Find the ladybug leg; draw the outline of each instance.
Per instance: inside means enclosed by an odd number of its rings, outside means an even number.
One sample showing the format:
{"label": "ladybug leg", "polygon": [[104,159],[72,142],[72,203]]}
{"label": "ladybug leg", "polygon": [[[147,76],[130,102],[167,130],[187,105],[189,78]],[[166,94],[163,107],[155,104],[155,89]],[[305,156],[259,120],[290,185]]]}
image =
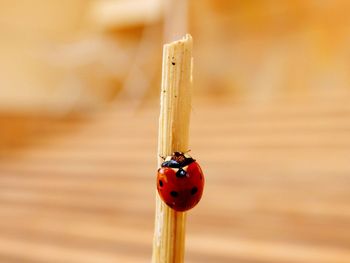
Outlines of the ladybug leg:
{"label": "ladybug leg", "polygon": [[166,157],[161,155],[158,156],[162,159],[163,159],[163,162],[166,158]]}

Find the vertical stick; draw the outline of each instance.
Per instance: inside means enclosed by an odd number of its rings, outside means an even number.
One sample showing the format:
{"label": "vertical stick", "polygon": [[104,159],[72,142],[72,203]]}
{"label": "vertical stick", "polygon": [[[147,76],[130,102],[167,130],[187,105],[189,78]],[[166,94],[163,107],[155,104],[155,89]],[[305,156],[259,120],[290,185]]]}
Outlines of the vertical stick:
{"label": "vertical stick", "polygon": [[[163,56],[162,81],[161,87],[159,128],[158,147],[158,155],[163,156],[171,155],[175,151],[187,152],[188,148],[189,128],[191,105],[192,81],[192,37],[187,34],[183,39],[164,45]],[[155,232],[154,233],[152,263],[182,263],[184,260],[184,248],[185,236],[186,212],[177,212],[167,206],[162,201],[157,192],[156,201]],[[159,157],[158,162],[159,168],[163,160]]]}

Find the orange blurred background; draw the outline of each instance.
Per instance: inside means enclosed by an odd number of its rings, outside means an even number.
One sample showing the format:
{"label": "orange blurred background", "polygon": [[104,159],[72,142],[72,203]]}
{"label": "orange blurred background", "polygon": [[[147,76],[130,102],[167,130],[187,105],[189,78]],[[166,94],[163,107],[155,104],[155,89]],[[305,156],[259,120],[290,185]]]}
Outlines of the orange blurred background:
{"label": "orange blurred background", "polygon": [[207,183],[203,200],[188,216],[186,262],[346,263],[350,262],[350,105],[350,77],[350,2],[344,0],[312,1],[165,0],[50,0],[11,1],[0,0],[0,262],[149,262],[151,257],[155,191],[156,151],[162,47],[164,43],[178,39],[188,32],[194,38],[194,96],[190,143],[193,156],[200,161],[206,174]]}

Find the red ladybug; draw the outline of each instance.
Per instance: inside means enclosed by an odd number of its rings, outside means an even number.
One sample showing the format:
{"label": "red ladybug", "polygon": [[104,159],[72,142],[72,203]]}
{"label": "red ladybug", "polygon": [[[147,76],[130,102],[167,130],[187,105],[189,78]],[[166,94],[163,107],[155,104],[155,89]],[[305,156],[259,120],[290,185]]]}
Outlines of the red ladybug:
{"label": "red ladybug", "polygon": [[203,192],[204,184],[204,175],[198,163],[189,155],[181,152],[174,152],[172,155],[167,157],[158,170],[157,181],[157,190],[162,200],[170,207],[177,211],[185,211],[194,207],[200,200]]}

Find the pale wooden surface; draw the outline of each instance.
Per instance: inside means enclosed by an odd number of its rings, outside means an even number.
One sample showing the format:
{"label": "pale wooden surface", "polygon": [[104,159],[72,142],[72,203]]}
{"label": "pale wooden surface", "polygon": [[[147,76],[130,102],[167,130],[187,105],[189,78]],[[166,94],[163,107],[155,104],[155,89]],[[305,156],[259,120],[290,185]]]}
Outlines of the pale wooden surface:
{"label": "pale wooden surface", "polygon": [[[206,174],[206,187],[202,202],[188,215],[186,263],[227,263],[282,263],[349,263],[350,259],[350,114],[349,96],[341,99],[304,100],[296,102],[281,100],[266,104],[200,101],[194,102],[191,131],[191,152],[201,163]],[[130,114],[124,109],[111,109],[84,120],[56,121],[48,119],[32,121],[16,119],[14,126],[9,118],[2,127],[1,134],[10,139],[11,132],[15,136],[13,146],[18,138],[25,136],[15,150],[2,141],[0,167],[0,262],[32,263],[37,262],[81,263],[150,262],[153,230],[155,185],[158,105],[156,101],[135,115]],[[28,125],[27,134],[8,131],[12,127],[25,131]]]}
{"label": "pale wooden surface", "polygon": [[[158,134],[158,148],[157,152],[158,166],[159,168],[164,160],[161,156],[169,156],[174,152],[187,152],[189,145],[189,137],[190,119],[192,107],[192,73],[193,63],[192,51],[193,43],[191,35],[186,34],[182,39],[163,45],[162,81],[160,92],[160,110]],[[156,194],[154,237],[153,240],[152,263],[184,263],[185,247],[186,225],[186,213],[173,210],[161,200],[160,196]]]}

